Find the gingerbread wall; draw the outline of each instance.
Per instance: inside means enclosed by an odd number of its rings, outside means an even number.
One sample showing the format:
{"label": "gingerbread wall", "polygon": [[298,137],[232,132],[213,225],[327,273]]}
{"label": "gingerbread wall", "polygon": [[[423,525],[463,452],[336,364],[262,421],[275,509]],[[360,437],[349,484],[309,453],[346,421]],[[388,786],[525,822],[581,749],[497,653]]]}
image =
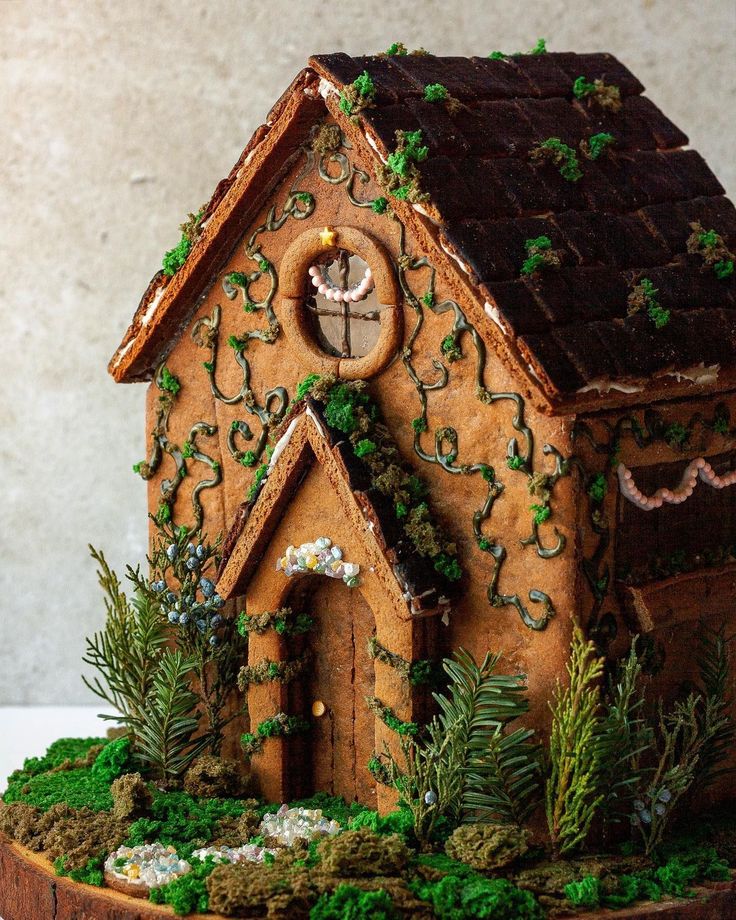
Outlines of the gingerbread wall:
{"label": "gingerbread wall", "polygon": [[[170,409],[166,430],[157,429],[170,447],[150,481],[150,509],[160,511],[162,485],[176,483],[170,506],[176,522],[194,522],[192,495],[210,538],[227,531],[261,461],[270,423],[276,423],[301,378],[325,370],[322,362],[274,323],[285,323],[289,305],[280,295],[294,280],[278,278],[283,255],[300,235],[326,227],[359,229],[385,251],[403,291],[397,309],[402,345],[379,372],[363,374],[404,457],[428,484],[431,507],[457,543],[464,572],[460,599],[440,639],[446,651],[462,645],[479,657],[489,650],[505,652],[508,668],[528,673],[532,707],[530,724],[546,725],[551,686],[564,671],[571,614],[576,610],[576,526],[580,478],[566,463],[573,451],[571,420],[543,416],[532,407],[526,382],[514,378],[493,348],[485,347],[470,318],[482,309],[458,277],[435,276],[425,258],[432,246],[416,240],[388,213],[375,213],[369,203],[383,194],[352,150],[344,147],[334,154],[316,155],[307,144],[234,250],[167,359],[166,367],[182,383]],[[230,272],[249,273],[248,302],[259,302],[253,312],[244,312],[244,290],[223,281]],[[148,432],[156,426],[161,390],[154,382],[149,391]],[[175,459],[187,472],[176,480]]]}
{"label": "gingerbread wall", "polygon": [[[669,700],[698,680],[698,644],[704,624],[715,629],[725,621],[727,635],[733,636],[736,625],[736,562],[734,540],[736,531],[731,490],[715,487],[699,477],[685,501],[647,510],[625,497],[618,475],[619,463],[625,466],[646,497],[664,487],[676,492],[689,465],[700,457],[711,461],[715,470],[725,476],[736,467],[735,397],[696,399],[577,419],[573,447],[585,491],[577,509],[583,561],[577,580],[582,619],[602,647],[614,655],[623,654],[633,633],[643,637],[653,701],[660,695]],[[728,692],[733,700],[736,681],[732,670]],[[716,786],[710,793],[712,798],[727,790]]]}

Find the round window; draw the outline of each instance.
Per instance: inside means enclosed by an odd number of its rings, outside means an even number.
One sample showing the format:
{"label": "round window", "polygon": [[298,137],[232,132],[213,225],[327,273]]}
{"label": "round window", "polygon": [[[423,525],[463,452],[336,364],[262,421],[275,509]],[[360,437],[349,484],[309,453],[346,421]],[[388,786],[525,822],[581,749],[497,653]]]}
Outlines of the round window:
{"label": "round window", "polygon": [[401,317],[397,282],[390,259],[383,249],[364,233],[354,228],[326,228],[307,231],[295,240],[286,251],[280,266],[281,320],[287,338],[304,365],[314,372],[334,374],[344,379],[358,379],[374,375],[384,368],[397,353],[401,336]]}

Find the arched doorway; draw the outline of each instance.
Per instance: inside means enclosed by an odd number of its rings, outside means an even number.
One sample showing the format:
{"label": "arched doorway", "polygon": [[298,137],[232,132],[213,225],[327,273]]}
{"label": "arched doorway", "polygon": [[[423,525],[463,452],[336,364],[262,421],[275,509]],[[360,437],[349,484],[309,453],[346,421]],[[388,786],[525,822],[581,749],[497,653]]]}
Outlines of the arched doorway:
{"label": "arched doorway", "polygon": [[312,728],[306,736],[292,739],[289,773],[295,782],[292,794],[308,795],[320,791],[376,807],[375,781],[368,770],[367,763],[375,748],[375,719],[365,701],[375,693],[374,663],[368,652],[368,642],[375,629],[373,613],[359,590],[348,588],[340,579],[308,578],[296,583],[288,602],[292,609],[308,612],[315,624],[302,641],[310,653],[309,665],[301,679],[289,686],[290,709],[300,711],[310,720]]}

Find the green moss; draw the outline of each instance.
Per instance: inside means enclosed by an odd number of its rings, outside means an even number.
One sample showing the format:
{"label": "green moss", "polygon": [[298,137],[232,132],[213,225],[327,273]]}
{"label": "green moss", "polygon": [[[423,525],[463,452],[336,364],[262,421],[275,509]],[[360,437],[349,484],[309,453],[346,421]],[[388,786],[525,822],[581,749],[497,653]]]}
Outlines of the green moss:
{"label": "green moss", "polygon": [[550,161],[558,168],[561,176],[568,181],[577,182],[583,174],[579,164],[575,150],[556,137],[549,137],[531,150],[530,155],[533,163],[539,163],[545,161]]}
{"label": "green moss", "polygon": [[588,494],[593,501],[598,502],[602,502],[607,494],[608,490],[608,486],[606,478],[601,472],[593,478],[588,487]]}
{"label": "green moss", "polygon": [[417,723],[402,720],[394,713],[392,709],[384,704],[377,697],[369,697],[367,700],[368,705],[372,712],[390,729],[400,735],[413,736],[418,733],[419,727]]}
{"label": "green moss", "polygon": [[161,371],[160,375],[159,384],[160,388],[169,392],[173,395],[177,395],[181,388],[180,382],[176,376],[171,373],[168,367],[164,366]]}
{"label": "green moss", "polygon": [[387,164],[390,170],[397,175],[403,178],[410,177],[412,165],[422,162],[428,157],[428,147],[422,144],[422,131],[421,129],[411,132],[397,132],[401,135],[396,151],[388,155]]}
{"label": "green moss", "polygon": [[445,101],[448,97],[448,90],[443,84],[439,83],[429,84],[424,87],[424,100],[428,102],[440,102]]}
{"label": "green moss", "polygon": [[533,519],[535,524],[540,525],[549,519],[551,515],[551,510],[548,505],[532,504],[529,509],[534,512]]}
{"label": "green moss", "polygon": [[352,433],[357,429],[356,410],[359,406],[366,407],[369,401],[368,396],[361,389],[344,384],[339,384],[332,387],[324,404],[324,417],[329,426],[348,434]]}
{"label": "green moss", "polygon": [[8,788],[2,797],[5,803],[22,802],[39,808],[45,811],[57,804],[64,803],[73,808],[87,807],[94,811],[110,811],[114,804],[110,793],[109,782],[93,774],[91,768],[78,768],[52,773],[42,773],[29,777],[24,774],[14,774],[9,778]]}
{"label": "green moss", "polygon": [[447,358],[448,362],[453,363],[463,357],[462,350],[451,333],[442,340],[440,347],[442,354]]}
{"label": "green moss", "polygon": [[716,417],[713,423],[713,428],[714,432],[724,435],[729,433],[729,421],[725,416]]}
{"label": "green moss", "polygon": [[581,75],[574,81],[572,89],[573,94],[576,98],[581,99],[594,94],[596,90],[595,83],[587,81],[585,77]]}
{"label": "green moss", "polygon": [[256,470],[253,482],[249,488],[247,495],[249,502],[255,499],[268,472],[268,464],[263,464]]}
{"label": "green moss", "polygon": [[505,879],[487,879],[477,875],[461,878],[456,875],[447,875],[438,882],[415,881],[409,884],[412,891],[420,898],[431,903],[436,915],[449,920],[507,920],[512,917],[516,920],[543,920],[544,912],[531,892],[521,890]]}
{"label": "green moss", "polygon": [[66,868],[67,856],[62,856],[58,857],[54,860],[53,865],[56,875],[69,877],[74,881],[99,887],[103,886],[104,882],[103,866],[105,857],[104,855],[100,855],[89,860],[83,868],[67,870]]}
{"label": "green moss", "polygon": [[248,467],[252,467],[257,463],[257,458],[255,452],[250,450],[244,452],[242,457],[240,458],[240,462],[243,466]]}
{"label": "green moss", "polygon": [[162,268],[165,275],[172,276],[183,266],[191,250],[192,246],[191,241],[182,236],[179,243],[174,247],[166,252],[162,260]]}
{"label": "green moss", "polygon": [[356,442],[354,449],[355,455],[361,458],[369,455],[375,452],[377,448],[377,446],[375,442],[368,438],[364,438]]}
{"label": "green moss", "polygon": [[310,726],[308,721],[299,716],[288,716],[285,718],[276,717],[265,720],[258,725],[257,730],[257,734],[263,738],[276,737],[301,733],[309,730]]}
{"label": "green moss", "polygon": [[716,275],[719,280],[723,280],[734,274],[734,262],[731,258],[725,260],[720,260],[714,264],[713,268]]}
{"label": "green moss", "polygon": [[611,133],[601,132],[593,135],[586,141],[581,141],[581,149],[588,158],[592,160],[597,160],[606,149],[615,143],[615,138]]}
{"label": "green moss", "polygon": [[393,42],[386,51],[385,54],[389,56],[404,56],[408,54],[408,51],[404,44],[400,42]]}
{"label": "green moss", "polygon": [[424,432],[428,430],[428,424],[426,418],[423,417],[413,418],[411,423],[413,429],[416,433],[420,433]]}
{"label": "green moss", "polygon": [[391,899],[386,891],[364,891],[347,884],[340,884],[332,894],[324,893],[310,910],[309,916],[310,920],[397,920],[402,916],[394,907]]}
{"label": "green moss", "polygon": [[538,55],[547,53],[546,38],[539,38],[536,43],[534,47],[528,52],[531,55]]}
{"label": "green moss", "polygon": [[600,906],[601,900],[601,883],[599,878],[590,875],[584,877],[579,881],[574,881],[564,886],[564,891],[566,898],[570,901],[573,906],[588,909],[592,909]]}
{"label": "green moss", "polygon": [[406,518],[408,513],[408,507],[404,502],[398,501],[395,504],[394,508],[396,516],[399,520]]}
{"label": "green moss", "polygon": [[269,261],[265,258],[261,258],[258,263],[259,271],[262,273],[267,273],[271,266]]}
{"label": "green moss", "polygon": [[506,462],[509,469],[513,470],[517,470],[521,469],[524,465],[524,460],[520,455],[515,455],[508,458]]}
{"label": "green moss", "polygon": [[353,82],[350,86],[344,88],[340,95],[339,107],[342,112],[348,115],[356,114],[364,108],[371,104],[375,96],[375,86],[371,77],[365,69]]}
{"label": "green moss", "polygon": [[110,784],[117,778],[125,773],[130,772],[134,765],[131,752],[131,744],[128,737],[122,737],[107,743],[96,759],[91,770],[93,776]]}
{"label": "green moss", "polygon": [[296,395],[296,399],[302,399],[308,394],[316,382],[317,383],[320,379],[320,375],[315,373],[309,375],[297,384]]}
{"label": "green moss", "polygon": [[248,277],[244,273],[235,271],[230,273],[225,276],[225,281],[234,286],[238,286],[244,288],[248,285]]}
{"label": "green moss", "polygon": [[29,775],[35,775],[65,765],[88,759],[90,749],[108,744],[107,738],[61,738],[51,744],[44,755],[40,758],[34,757],[25,759],[22,772]]}
{"label": "green moss", "polygon": [[458,581],[462,576],[462,570],[456,557],[443,552],[432,559],[434,569],[450,581]]}
{"label": "green moss", "polygon": [[173,909],[175,914],[181,916],[191,913],[206,913],[209,908],[209,898],[206,885],[206,879],[212,872],[217,864],[212,856],[208,856],[204,861],[199,864],[194,860],[190,872],[183,876],[160,888],[151,890],[149,896],[150,901],[155,904],[169,904]]}
{"label": "green moss", "polygon": [[197,799],[185,792],[155,792],[151,809],[151,817],[138,819],[131,825],[126,845],[133,846],[155,841],[174,846],[181,856],[200,846],[205,846],[219,835],[219,821],[225,818],[238,818],[245,811],[246,805],[240,800],[215,798]]}
{"label": "green moss", "polygon": [[670,322],[670,311],[661,307],[656,298],[658,291],[654,286],[651,280],[647,278],[641,278],[639,282],[633,286],[632,290],[628,296],[628,314],[631,315],[644,310],[657,329],[663,328]]}
{"label": "green moss", "polygon": [[159,524],[165,524],[171,520],[171,509],[169,504],[165,502],[160,502],[156,515],[156,519]]}
{"label": "green moss", "polygon": [[687,441],[689,433],[686,427],[679,422],[675,422],[668,426],[664,433],[664,440],[672,447],[676,447],[681,448]]}
{"label": "green moss", "polygon": [[371,204],[371,208],[374,213],[381,214],[385,213],[388,207],[388,199],[382,196],[379,196],[373,200]]}

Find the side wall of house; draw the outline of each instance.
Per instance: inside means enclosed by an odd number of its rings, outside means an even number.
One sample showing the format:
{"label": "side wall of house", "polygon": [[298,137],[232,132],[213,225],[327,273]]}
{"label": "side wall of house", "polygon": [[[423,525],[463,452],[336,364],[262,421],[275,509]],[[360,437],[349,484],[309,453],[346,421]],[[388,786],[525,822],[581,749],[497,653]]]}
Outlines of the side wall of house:
{"label": "side wall of house", "polygon": [[[583,602],[583,621],[604,650],[615,656],[625,653],[632,635],[639,635],[651,686],[651,699],[660,695],[669,702],[698,680],[699,642],[708,629],[716,630],[725,622],[728,637],[736,632],[736,485],[720,489],[697,477],[691,495],[678,503],[663,502],[661,507],[646,510],[625,496],[617,473],[621,463],[632,473],[631,480],[646,497],[663,487],[676,491],[692,461],[702,458],[710,461],[715,472],[726,476],[736,468],[736,395],[723,398],[699,399],[656,405],[646,410],[632,410],[579,419],[575,427],[574,452],[583,479],[584,499],[580,502],[578,527],[583,537],[583,561],[576,591]],[[727,691],[733,700],[736,682],[732,668]]]}
{"label": "side wall of house", "polygon": [[[367,381],[402,454],[427,484],[433,511],[457,544],[463,571],[461,598],[441,635],[445,653],[461,645],[480,659],[488,650],[505,654],[504,668],[528,674],[532,701],[531,724],[546,725],[551,686],[564,671],[571,615],[575,610],[577,476],[568,474],[567,458],[572,454],[572,424],[536,413],[522,385],[482,341],[469,320],[469,293],[459,281],[436,276],[423,251],[389,213],[377,213],[368,205],[382,193],[350,149],[320,156],[309,149],[303,154],[244,235],[167,360],[166,366],[182,385],[173,400],[154,382],[150,387],[148,430],[169,446],[149,482],[151,513],[160,513],[163,495],[176,523],[192,524],[201,505],[203,526],[210,538],[227,531],[264,458],[267,434],[296,392],[297,382],[320,368],[279,331],[280,303],[277,287],[280,261],[286,248],[306,229],[357,226],[388,250],[403,289],[403,345],[389,365]],[[245,273],[250,279],[244,290],[223,280],[231,272]],[[556,610],[543,630],[524,623],[544,618]],[[160,419],[160,397],[172,404],[167,419]],[[177,481],[176,462],[187,471]]]}

